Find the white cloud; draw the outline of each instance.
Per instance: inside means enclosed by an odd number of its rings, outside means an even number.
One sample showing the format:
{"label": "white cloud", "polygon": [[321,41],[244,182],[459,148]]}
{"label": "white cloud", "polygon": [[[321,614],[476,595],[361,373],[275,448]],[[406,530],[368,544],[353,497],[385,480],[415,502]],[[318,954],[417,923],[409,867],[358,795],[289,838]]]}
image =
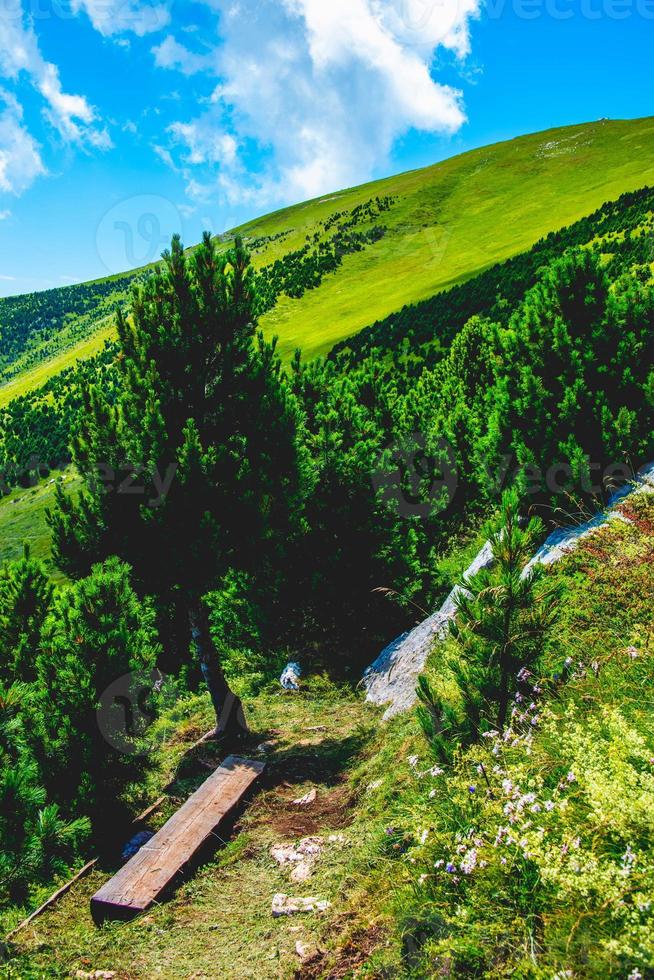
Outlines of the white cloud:
{"label": "white cloud", "polygon": [[83,96],[66,93],[62,88],[58,67],[46,61],[42,56],[34,29],[23,16],[21,7],[2,5],[0,9],[0,72],[6,80],[16,81],[23,72],[27,75],[32,85],[45,101],[45,116],[66,142],[85,144],[101,149],[106,149],[112,144],[106,128],[98,126],[95,111]]}
{"label": "white cloud", "polygon": [[[264,0],[244,8],[227,0],[204,0],[220,13],[221,40],[211,56],[195,55],[170,36],[154,52],[159,65],[190,73],[203,71],[217,79],[211,107],[198,117],[176,123],[169,131],[189,172],[186,192],[198,198],[220,191],[229,202],[257,200],[260,204],[309,197],[364,180],[385,164],[396,140],[411,129],[447,134],[455,132],[466,122],[460,92],[437,81],[432,71],[436,52],[442,48],[463,59],[470,49],[469,22],[479,12],[480,0]],[[255,143],[267,162],[257,175],[245,170],[246,152]]]}
{"label": "white cloud", "polygon": [[174,171],[177,169],[175,163],[169,150],[161,145],[153,144],[152,148],[155,154],[169,167]]}
{"label": "white cloud", "polygon": [[141,3],[136,0],[71,0],[71,8],[74,13],[86,12],[94,28],[105,37],[127,33],[132,33],[140,37],[163,29],[170,21],[169,2],[151,3],[147,0]]}
{"label": "white cloud", "polygon": [[229,168],[236,164],[238,145],[234,136],[226,132],[216,131],[212,126],[208,127],[199,122],[184,123],[178,122],[169,126],[169,131],[176,142],[185,146],[186,150],[185,162],[192,165],[213,164],[220,164],[225,165]]}
{"label": "white cloud", "polygon": [[[8,193],[19,194],[26,190],[37,177],[45,174],[46,170],[41,158],[39,146],[23,125],[21,108],[13,96],[0,90],[0,105],[4,105],[4,109],[0,113],[0,191]],[[3,218],[9,217],[9,211],[3,211]]]}
{"label": "white cloud", "polygon": [[11,211],[8,209],[3,209],[5,210],[0,210],[0,221],[8,220],[11,216]]}
{"label": "white cloud", "polygon": [[209,54],[196,54],[177,41],[169,34],[160,44],[152,49],[156,65],[161,68],[176,69],[186,75],[192,75],[210,69],[215,63],[215,59]]}

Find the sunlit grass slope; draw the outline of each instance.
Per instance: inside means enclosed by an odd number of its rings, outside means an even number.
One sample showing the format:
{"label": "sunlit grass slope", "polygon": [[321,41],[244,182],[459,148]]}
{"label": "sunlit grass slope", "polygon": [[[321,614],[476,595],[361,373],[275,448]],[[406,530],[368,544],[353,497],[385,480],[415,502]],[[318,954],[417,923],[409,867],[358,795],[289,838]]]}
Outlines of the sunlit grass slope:
{"label": "sunlit grass slope", "polygon": [[[328,237],[321,223],[336,212],[345,212],[375,197],[393,196],[394,204],[378,220],[387,227],[385,237],[361,251],[346,255],[337,271],[324,277],[322,284],[295,300],[282,295],[275,308],[261,319],[266,335],[278,334],[281,352],[286,358],[299,346],[308,358],[327,352],[334,344],[413,301],[423,299],[527,248],[546,233],[575,221],[623,193],[654,182],[654,117],[636,120],[595,122],[546,131],[465,153],[435,165],[332,194],[264,216],[235,229],[253,248],[254,266],[261,267],[302,246],[316,233]],[[78,357],[89,356],[111,331],[106,328],[33,368],[0,391],[0,404],[42,383]]]}
{"label": "sunlit grass slope", "polygon": [[274,245],[286,251],[302,240],[313,222],[324,219],[335,206],[344,211],[375,195],[395,195],[399,200],[383,217],[389,231],[377,245],[347,258],[336,274],[326,278],[320,288],[295,301],[285,298],[262,321],[267,332],[279,334],[282,353],[288,354],[299,345],[307,356],[323,353],[340,340],[413,301],[427,297],[527,248],[548,232],[574,222],[607,201],[654,181],[654,118],[641,120],[594,123],[552,130],[470,152],[428,168],[401,175],[275,214],[243,228],[244,234],[263,235],[294,227],[296,232]]}

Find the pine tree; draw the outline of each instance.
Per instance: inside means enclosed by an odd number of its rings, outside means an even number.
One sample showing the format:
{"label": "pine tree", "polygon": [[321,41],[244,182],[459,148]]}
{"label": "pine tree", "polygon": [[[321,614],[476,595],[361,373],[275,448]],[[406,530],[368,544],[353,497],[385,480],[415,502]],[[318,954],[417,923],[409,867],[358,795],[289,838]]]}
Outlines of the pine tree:
{"label": "pine tree", "polygon": [[33,681],[36,676],[36,660],[41,629],[52,600],[52,587],[43,564],[31,557],[29,548],[26,544],[22,560],[7,563],[0,572],[0,645],[3,651],[3,659],[0,665],[0,671],[6,681]]}
{"label": "pine tree", "polygon": [[526,522],[521,521],[518,493],[512,488],[502,496],[499,525],[487,529],[495,563],[461,584],[456,602],[457,614],[450,629],[454,643],[448,667],[457,692],[456,698],[442,700],[426,678],[421,678],[418,689],[420,721],[424,732],[438,754],[447,757],[457,742],[475,741],[487,730],[504,730],[508,720],[510,701],[525,683],[528,673],[539,661],[558,616],[560,589],[547,575],[545,567],[537,564],[525,571],[542,533],[542,523],[536,517]]}
{"label": "pine tree", "polygon": [[541,565],[532,566],[526,574],[524,568],[535,551],[542,532],[542,522],[534,517],[521,527],[519,500],[516,490],[508,490],[503,496],[500,509],[500,526],[489,534],[489,539],[495,562],[493,567],[482,570],[468,582],[463,582],[457,600],[457,615],[452,625],[452,634],[456,643],[456,655],[453,661],[454,676],[460,692],[467,726],[473,738],[489,727],[505,728],[510,700],[518,689],[521,671],[528,670],[538,661],[558,614],[559,588],[546,578],[546,569]]}
{"label": "pine tree", "polygon": [[[108,818],[115,813],[120,795],[126,783],[140,773],[140,761],[118,750],[105,739],[96,715],[103,693],[118,679],[132,674],[136,681],[151,674],[160,651],[155,626],[155,613],[150,602],[140,600],[131,585],[129,567],[114,557],[93,568],[89,576],[58,592],[43,628],[33,699],[35,735],[34,742],[49,795],[72,809],[77,806],[96,820]],[[122,706],[111,703],[110,710],[120,711]],[[117,716],[117,725],[125,722],[124,716]]]}
{"label": "pine tree", "polygon": [[164,629],[162,634],[169,656],[185,645],[179,624],[185,619],[217,713],[216,733],[244,730],[245,724],[239,700],[232,695],[223,673],[204,596],[219,587],[231,568],[255,575],[268,599],[269,619],[282,615],[280,573],[284,568],[283,557],[299,530],[303,495],[303,472],[297,434],[300,423],[296,402],[285,381],[274,346],[255,336],[254,314],[256,297],[249,257],[238,239],[232,250],[220,254],[208,234],[192,256],[186,255],[177,236],[161,267],[133,297],[131,319],[118,316],[120,395],[117,406],[110,406],[100,390],[93,388],[88,394],[83,422],[73,445],[74,460],[86,481],[78,502],[59,496],[51,521],[56,562],[72,575],[84,574],[93,563],[115,553],[132,565],[140,589],[156,596]]}
{"label": "pine tree", "polygon": [[38,878],[48,879],[55,872],[65,869],[82,839],[88,834],[89,821],[83,817],[67,824],[60,816],[57,804],[47,804],[46,793],[40,782],[38,767],[30,751],[25,734],[25,720],[29,693],[28,686],[19,682],[9,686],[0,682],[0,900],[19,900],[24,897],[26,889]]}

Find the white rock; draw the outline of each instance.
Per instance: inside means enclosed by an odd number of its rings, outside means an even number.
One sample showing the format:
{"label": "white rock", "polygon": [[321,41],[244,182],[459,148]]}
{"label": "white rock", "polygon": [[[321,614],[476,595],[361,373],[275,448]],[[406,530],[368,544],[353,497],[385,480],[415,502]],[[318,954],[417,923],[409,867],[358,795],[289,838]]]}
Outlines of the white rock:
{"label": "white rock", "polygon": [[298,957],[303,961],[313,960],[320,952],[317,946],[309,943],[298,940],[295,946],[295,950]]}
{"label": "white rock", "polygon": [[75,977],[79,980],[111,980],[116,977],[116,971],[96,970],[88,972],[78,969],[75,974]]}
{"label": "white rock", "polygon": [[272,902],[272,913],[273,917],[278,917],[292,915],[300,913],[308,913],[323,912],[330,907],[330,903],[326,900],[313,897],[292,897],[282,893],[278,893],[274,895]]}
{"label": "white rock", "polygon": [[315,801],[317,794],[316,788],[312,788],[309,792],[302,797],[297,799],[293,800],[293,805],[301,806],[305,806],[310,804]]}
{"label": "white rock", "polygon": [[295,882],[305,881],[310,875],[314,865],[321,853],[324,845],[324,840],[320,837],[308,837],[302,839],[296,844],[279,844],[272,847],[270,853],[274,860],[282,867],[293,864],[293,869],[290,876],[291,880]]}
{"label": "white rock", "polygon": [[[450,625],[456,614],[456,599],[461,589],[456,586],[441,608],[413,630],[401,636],[384,649],[377,659],[364,673],[363,682],[366,692],[366,700],[379,705],[389,705],[382,717],[386,720],[413,707],[417,699],[416,692],[417,678],[423,670],[435,642],[444,640],[449,632]],[[546,541],[525,569],[524,575],[536,564],[552,565],[572,552],[588,537],[611,520],[629,521],[615,509],[616,504],[631,494],[654,493],[654,462],[642,468],[634,482],[623,487],[612,496],[605,511],[598,514],[583,525],[558,529]],[[493,556],[488,542],[464,574],[464,579],[469,579],[482,569],[493,566]]]}

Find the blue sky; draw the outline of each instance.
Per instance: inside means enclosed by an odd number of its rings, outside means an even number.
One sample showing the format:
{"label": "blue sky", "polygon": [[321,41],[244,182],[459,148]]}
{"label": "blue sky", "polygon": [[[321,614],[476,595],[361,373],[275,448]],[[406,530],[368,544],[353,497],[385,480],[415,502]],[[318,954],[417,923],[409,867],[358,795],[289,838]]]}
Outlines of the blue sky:
{"label": "blue sky", "polygon": [[277,207],[375,177],[428,164],[469,148],[523,133],[602,117],[634,117],[654,114],[654,0],[395,0],[18,0],[0,0],[0,296],[46,288],[117,272],[154,259],[175,230],[191,245],[206,227],[216,233]]}

